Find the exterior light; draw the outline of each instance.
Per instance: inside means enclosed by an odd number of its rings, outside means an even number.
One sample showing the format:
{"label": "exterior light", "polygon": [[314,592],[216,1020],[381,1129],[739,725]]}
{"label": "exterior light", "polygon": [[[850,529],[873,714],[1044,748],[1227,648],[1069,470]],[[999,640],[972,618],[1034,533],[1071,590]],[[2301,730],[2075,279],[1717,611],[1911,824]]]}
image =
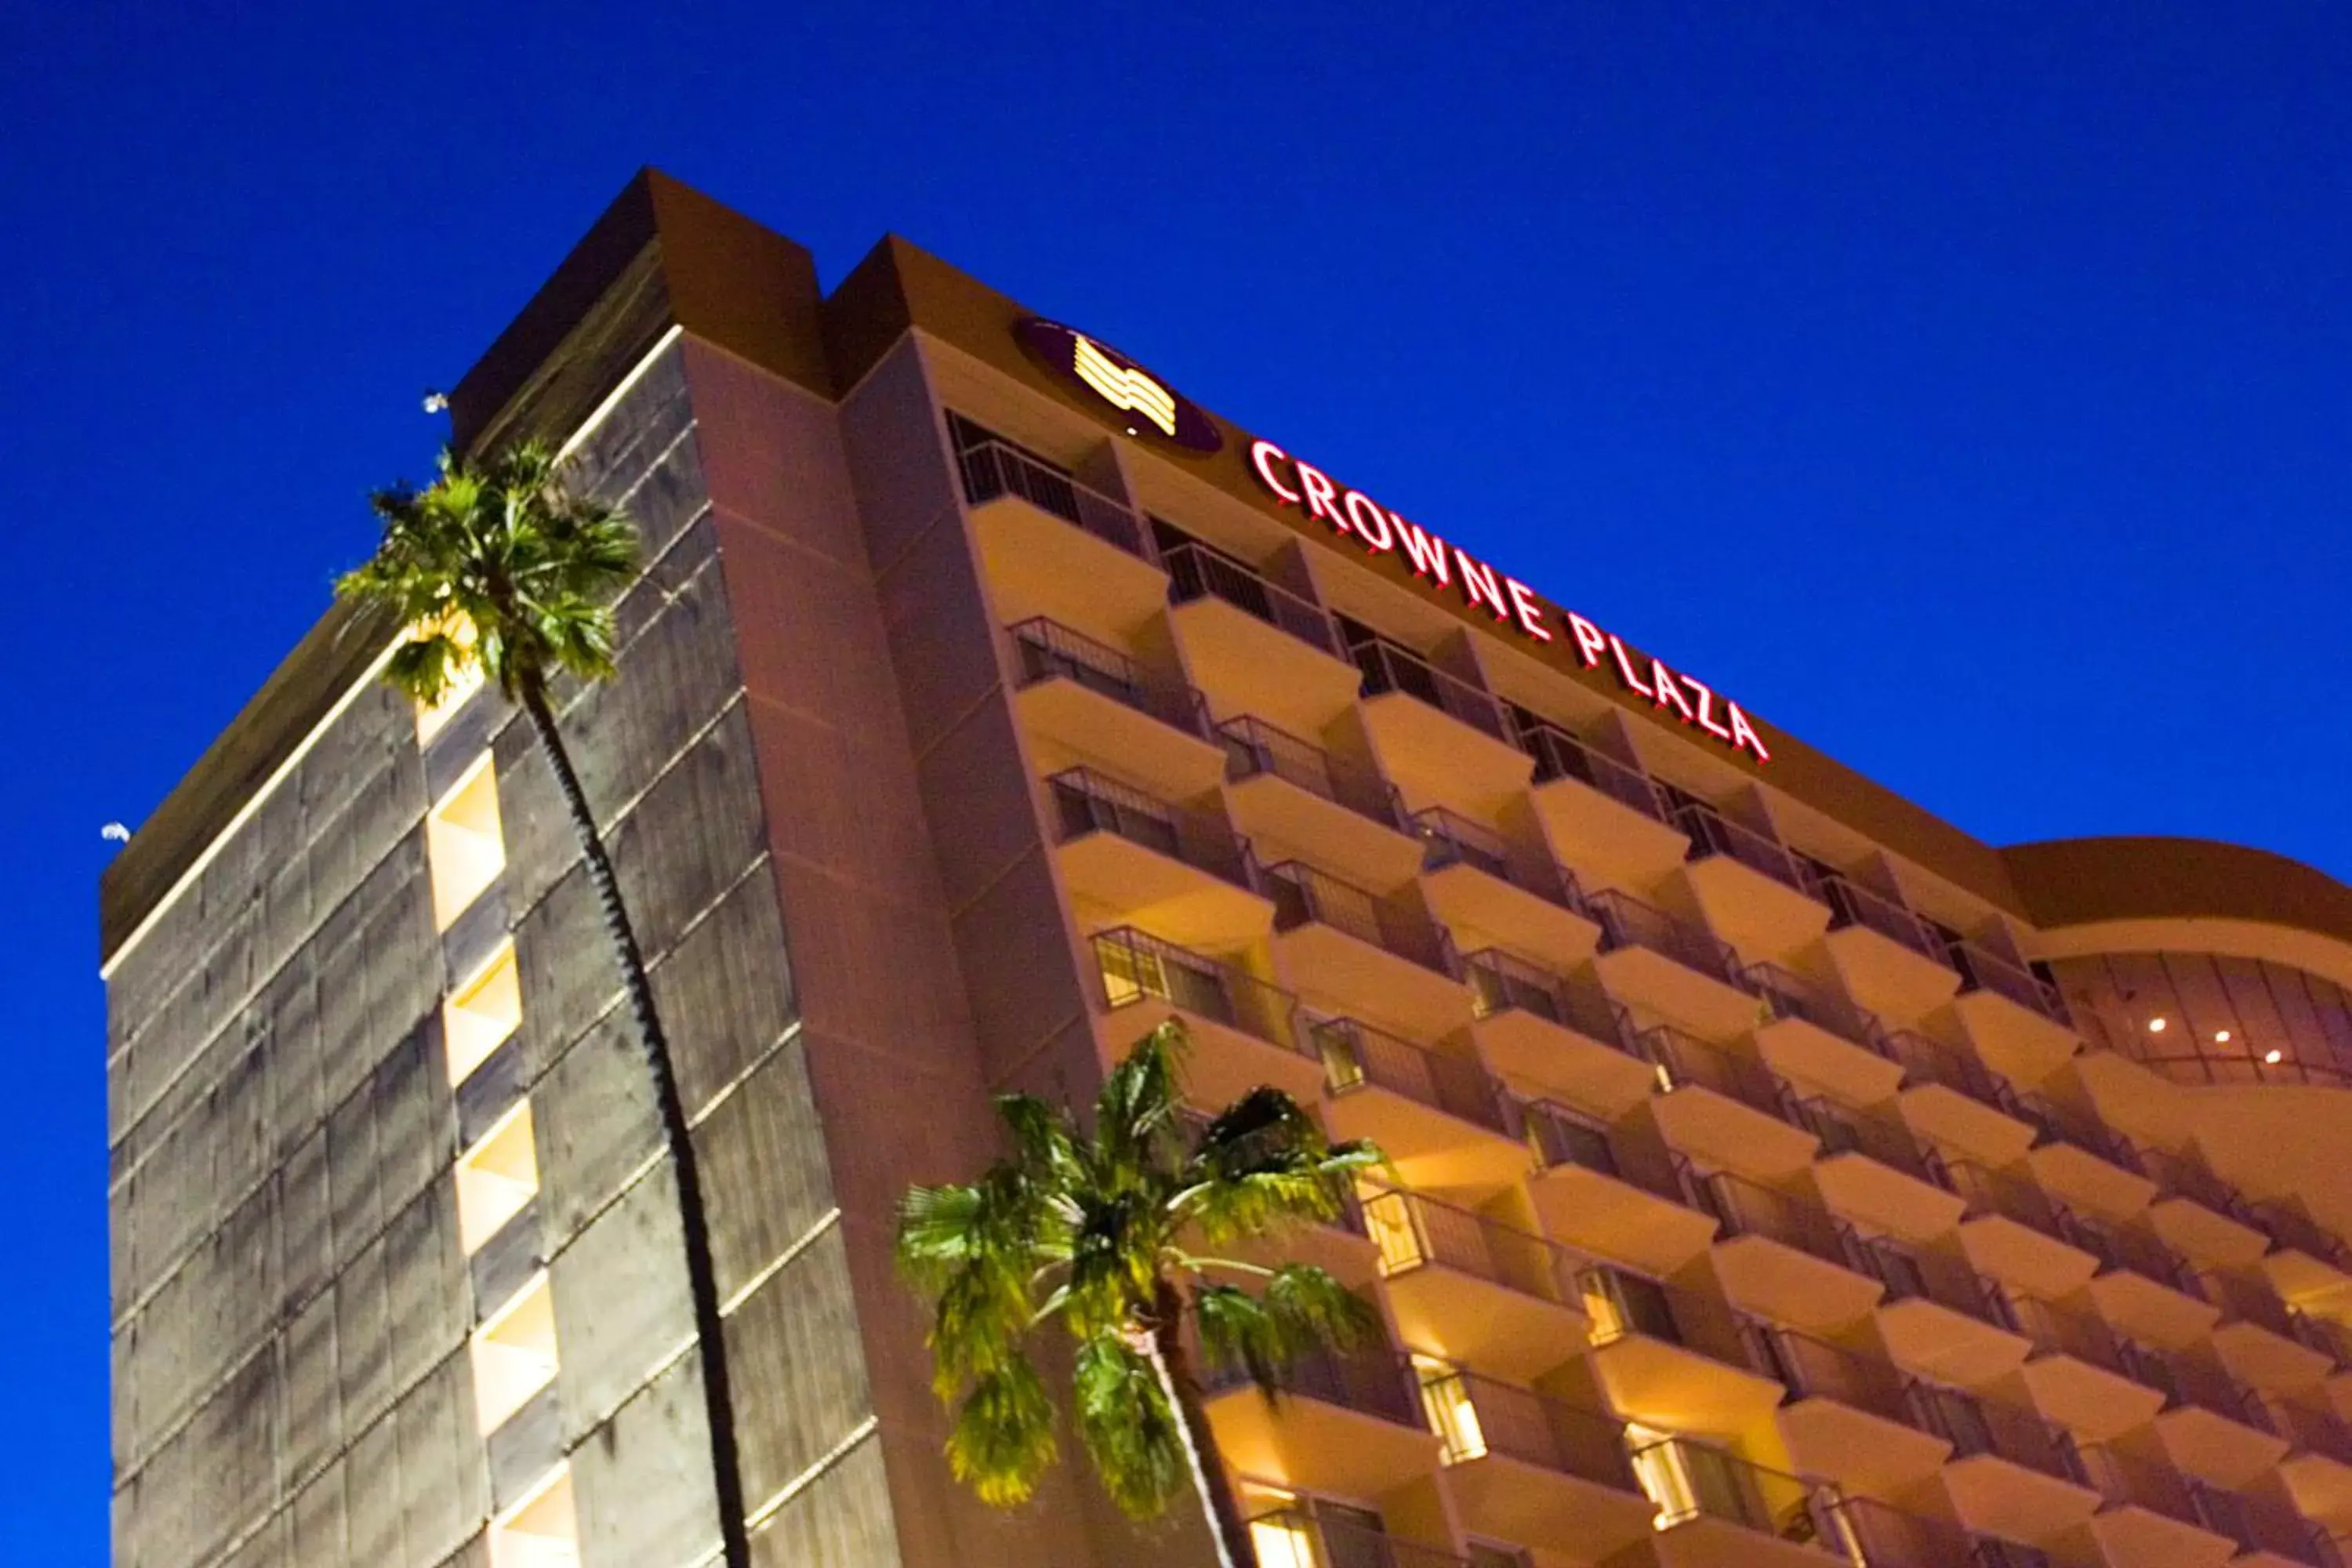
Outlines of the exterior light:
{"label": "exterior light", "polygon": [[2227,1029],[2217,1030],[2213,1037],[2215,1042],[2224,1044],[2230,1042],[2232,1037],[2231,1031]]}
{"label": "exterior light", "polygon": [[2164,1016],[2158,1016],[2150,1020],[2147,1026],[2148,1032],[2153,1034],[2164,1032],[2167,1026],[2168,1021]]}
{"label": "exterior light", "polygon": [[2267,1064],[2275,1065],[2281,1062],[2283,1058],[2283,1051],[2277,1048],[2273,1048],[2264,1053],[2263,1061]]}

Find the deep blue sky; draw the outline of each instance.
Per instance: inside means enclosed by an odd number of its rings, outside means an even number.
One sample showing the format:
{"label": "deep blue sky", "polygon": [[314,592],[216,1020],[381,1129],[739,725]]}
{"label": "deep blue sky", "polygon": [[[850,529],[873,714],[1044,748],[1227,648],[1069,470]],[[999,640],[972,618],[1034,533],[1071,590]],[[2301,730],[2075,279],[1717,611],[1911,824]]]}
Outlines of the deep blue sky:
{"label": "deep blue sky", "polygon": [[1140,355],[1192,396],[1276,437],[1990,840],[2142,830],[2235,837],[2352,875],[2343,626],[2352,475],[2352,11],[2328,5],[1790,5],[1317,6],[705,7],[689,22],[665,6],[135,6],[39,1],[0,8],[0,329],[5,574],[18,595],[16,743],[0,790],[16,835],[0,919],[15,981],[16,1131],[0,1143],[9,1236],[0,1336],[16,1352],[0,1423],[0,1562],[103,1562],[108,1489],[102,1012],[92,932],[105,820],[139,822],[325,604],[330,575],[367,548],[366,488],[425,468],[440,430],[417,395],[454,380],[636,166],[653,162],[811,245],[830,285],[888,227]]}

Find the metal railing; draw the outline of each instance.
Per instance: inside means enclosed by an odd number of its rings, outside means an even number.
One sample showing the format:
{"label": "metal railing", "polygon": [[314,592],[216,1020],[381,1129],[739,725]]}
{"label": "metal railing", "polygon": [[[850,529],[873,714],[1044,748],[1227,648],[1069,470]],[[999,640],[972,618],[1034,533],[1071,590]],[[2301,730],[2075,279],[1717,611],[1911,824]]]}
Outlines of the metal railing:
{"label": "metal railing", "polygon": [[1465,865],[1558,906],[1581,914],[1583,902],[1573,875],[1544,851],[1512,843],[1498,833],[1442,807],[1429,807],[1410,816],[1407,827],[1424,844],[1424,869],[1433,871],[1455,865]]}
{"label": "metal railing", "polygon": [[1859,1241],[1857,1257],[1885,1287],[1888,1302],[1916,1300],[1927,1300],[1998,1328],[2013,1331],[2018,1328],[1996,1283],[1973,1270],[1962,1258],[1937,1249],[1910,1247],[1883,1237]]}
{"label": "metal railing", "polygon": [[1258,718],[1244,715],[1220,722],[1215,732],[1228,753],[1228,776],[1235,780],[1262,775],[1278,778],[1385,826],[1404,830],[1404,813],[1398,793],[1370,767],[1349,763]]}
{"label": "metal railing", "polygon": [[1733,821],[1714,805],[1668,786],[1669,823],[1691,839],[1686,858],[1694,861],[1720,857],[1728,858],[1809,898],[1817,896],[1799,858],[1769,835]]}
{"label": "metal railing", "polygon": [[2071,1215],[2035,1184],[1965,1161],[1947,1163],[1945,1170],[1949,1186],[1968,1202],[1963,1218],[2002,1217],[2052,1238],[2085,1251]]}
{"label": "metal railing", "polygon": [[2332,1355],[2332,1349],[2305,1337],[2306,1321],[2280,1298],[2266,1281],[2233,1273],[2216,1271],[2201,1275],[2205,1298],[2221,1308],[2224,1322],[2243,1322],[2257,1326],[2284,1338]]}
{"label": "metal railing", "polygon": [[1018,684],[1023,688],[1062,678],[1197,737],[1207,738],[1205,700],[1198,690],[1150,676],[1127,654],[1046,617],[1037,616],[1008,627],[1018,666]]}
{"label": "metal railing", "polygon": [[1054,799],[1061,842],[1068,843],[1096,833],[1108,833],[1244,888],[1255,889],[1258,882],[1248,842],[1232,831],[1221,819],[1156,799],[1145,793],[1087,767],[1075,767],[1050,776],[1047,782]]}
{"label": "metal railing", "polygon": [[1500,1088],[1476,1060],[1425,1049],[1349,1017],[1314,1020],[1307,1025],[1307,1039],[1324,1058],[1329,1092],[1338,1097],[1369,1087],[1388,1090],[1488,1130],[1508,1134],[1512,1125]]}
{"label": "metal railing", "polygon": [[1809,868],[1815,895],[1832,910],[1831,930],[1865,927],[1916,953],[1943,965],[1949,961],[1933,924],[1895,899],[1864,887],[1841,873],[1816,866]]}
{"label": "metal railing", "polygon": [[1796,1397],[1826,1399],[1900,1425],[1917,1426],[1922,1421],[1913,1403],[1910,1381],[1891,1362],[1866,1356],[1784,1328],[1771,1327],[1757,1331],[1766,1363]]}
{"label": "metal railing", "polygon": [[2303,1211],[2282,1200],[2249,1203],[2248,1208],[2255,1226],[2272,1239],[2274,1247],[2297,1250],[2343,1269],[2352,1266],[2342,1242]]}
{"label": "metal railing", "polygon": [[1722,1365],[1750,1373],[1759,1373],[1749,1321],[1712,1298],[1605,1266],[1594,1265],[1577,1276],[1584,1310],[1591,1323],[1590,1342],[1598,1350],[1632,1336],[1685,1348]]}
{"label": "metal railing", "polygon": [[1297,1001],[1288,994],[1234,966],[1187,950],[1130,926],[1097,932],[1090,939],[1097,973],[1112,1011],[1155,998],[1193,1016],[1244,1032],[1282,1049],[1306,1056],[1314,1054],[1301,1042],[1297,1026]]}
{"label": "metal railing", "polygon": [[2254,1224],[2251,1210],[2242,1194],[2194,1156],[2149,1148],[2137,1151],[2143,1171],[2157,1183],[2160,1195],[2195,1202],[2211,1212],[2244,1224]]}
{"label": "metal railing", "polygon": [[2133,1377],[2166,1395],[2168,1409],[2186,1405],[2233,1421],[2254,1430],[2276,1435],[2267,1407],[2253,1392],[2240,1384],[2218,1364],[2193,1353],[2164,1352],[2131,1343],[2126,1348],[2126,1360]]}
{"label": "metal railing", "polygon": [[1444,933],[1431,922],[1416,918],[1370,892],[1295,859],[1263,868],[1263,885],[1276,904],[1275,929],[1284,932],[1307,924],[1322,924],[1449,977],[1458,977],[1458,963]]}
{"label": "metal railing", "polygon": [[1799,1121],[1821,1141],[1822,1159],[1838,1153],[1858,1153],[1921,1182],[1938,1186],[1946,1186],[1940,1162],[1918,1144],[1903,1122],[1853,1110],[1818,1097],[1796,1102]]}
{"label": "metal railing", "polygon": [[1432,706],[1499,741],[1509,742],[1512,739],[1498,700],[1469,683],[1443,671],[1389,640],[1376,637],[1356,643],[1349,652],[1363,675],[1363,694],[1367,698],[1399,692]]}
{"label": "metal railing", "polygon": [[1625,1447],[1623,1423],[1612,1415],[1471,1373],[1453,1371],[1423,1377],[1423,1400],[1433,1428],[1445,1441],[1444,1462],[1454,1466],[1495,1453],[1550,1471],[1630,1491],[1636,1487]]}
{"label": "metal railing", "polygon": [[2086,1484],[2072,1440],[2061,1430],[2027,1409],[1989,1402],[1954,1389],[1922,1384],[1917,1386],[1917,1405],[1925,1428],[1952,1443],[1954,1460],[1990,1456],[2075,1484]]}
{"label": "metal railing", "polygon": [[2340,1367],[2352,1367],[2352,1333],[2340,1322],[2290,1306],[2289,1312],[2296,1341],[2313,1350],[2327,1356]]}
{"label": "metal railing", "polygon": [[1657,952],[1701,974],[1738,987],[1742,984],[1738,956],[1731,947],[1701,927],[1613,889],[1604,889],[1586,895],[1587,912],[1602,927],[1601,950],[1605,952],[1635,946]]}
{"label": "metal railing", "polygon": [[2029,1340],[2038,1355],[2060,1354],[2128,1377],[2136,1371],[2118,1338],[2100,1317],[2067,1309],[2047,1300],[2011,1290],[2005,1292],[2002,1299],[2016,1329]]}
{"label": "metal railing", "polygon": [[1512,1228],[1474,1212],[1435,1201],[1423,1194],[1390,1189],[1366,1193],[1360,1203],[1367,1227],[1379,1251],[1382,1277],[1394,1278],[1433,1265],[1478,1278],[1537,1299],[1565,1306],[1578,1305],[1574,1257],[1542,1237]]}
{"label": "metal railing", "polygon": [[1500,950],[1488,947],[1463,957],[1464,976],[1472,988],[1474,1017],[1483,1019],[1513,1010],[1526,1012],[1631,1054],[1632,1031],[1628,1016],[1596,986],[1551,973]]}
{"label": "metal railing", "polygon": [[1668,1092],[1688,1087],[1702,1087],[1792,1125],[1801,1125],[1793,1097],[1783,1083],[1759,1060],[1719,1049],[1666,1024],[1643,1030],[1633,1040],[1635,1052],[1657,1068],[1661,1089]]}
{"label": "metal railing", "polygon": [[2283,1500],[2230,1490],[2210,1483],[2192,1480],[2188,1483],[2190,1497],[2203,1528],[2234,1541],[2243,1554],[2266,1553],[2312,1568],[2340,1568],[2340,1558],[2326,1531]]}
{"label": "metal railing", "polygon": [[[1279,1378],[1279,1393],[1359,1412],[1418,1430],[1423,1425],[1414,1380],[1407,1358],[1390,1350],[1347,1353],[1314,1350],[1294,1359]],[[1221,1394],[1251,1382],[1246,1367],[1203,1361],[1201,1381],[1204,1393]]]}
{"label": "metal railing", "polygon": [[[1381,1531],[1316,1514],[1303,1509],[1286,1509],[1255,1515],[1249,1521],[1254,1540],[1259,1543],[1259,1555],[1286,1568],[1472,1568],[1466,1561],[1444,1549],[1396,1539]],[[1269,1550],[1282,1550],[1287,1554],[1278,1558],[1265,1557]]]}
{"label": "metal railing", "polygon": [[1511,709],[1513,736],[1519,749],[1528,753],[1535,763],[1533,783],[1538,785],[1564,779],[1574,780],[1662,824],[1666,820],[1667,804],[1661,786],[1640,769],[1615,759],[1522,708]]}
{"label": "metal railing", "polygon": [[1986,989],[2053,1022],[2071,1028],[2072,1022],[2058,988],[2025,968],[1981,946],[1963,940],[1947,942],[1947,960],[1962,977],[1962,994]]}
{"label": "metal railing", "polygon": [[1842,1555],[1835,1510],[1839,1495],[1829,1484],[1758,1467],[1723,1449],[1678,1436],[1662,1438],[1633,1447],[1630,1462],[1644,1491],[1660,1506],[1654,1526],[1662,1531],[1700,1517],[1713,1517],[1784,1540],[1814,1542]]}
{"label": "metal railing", "polygon": [[1867,1050],[1884,1056],[1879,1040],[1884,1031],[1876,1017],[1844,996],[1770,962],[1749,964],[1740,972],[1744,987],[1762,998],[1777,1019],[1798,1019]]}
{"label": "metal railing", "polygon": [[2088,1117],[2037,1094],[2015,1094],[2011,1113],[2034,1126],[2036,1148],[2054,1142],[2076,1148],[2133,1175],[2147,1174],[2136,1149],[2126,1140]]}
{"label": "metal railing", "polygon": [[978,506],[1006,496],[1018,498],[1148,562],[1153,558],[1149,536],[1135,510],[1119,500],[1085,485],[1063,470],[1002,440],[989,440],[959,452],[958,460],[968,504]]}
{"label": "metal railing", "polygon": [[1904,1068],[1906,1088],[1930,1083],[1945,1087],[2005,1114],[2011,1113],[2011,1092],[2005,1079],[1978,1060],[1971,1053],[1910,1030],[1888,1030],[1878,1037],[1882,1054]]}
{"label": "metal railing", "polygon": [[2191,1526],[2206,1527],[2189,1482],[2168,1463],[2121,1452],[2105,1444],[2083,1447],[2076,1452],[2082,1476],[2100,1495],[2106,1507],[2137,1506]]}
{"label": "metal railing", "polygon": [[1724,1237],[1758,1237],[1771,1240],[1845,1268],[1867,1273],[1868,1268],[1853,1231],[1826,1209],[1724,1172],[1699,1178],[1696,1186],[1706,1210],[1720,1222]]}
{"label": "metal railing", "polygon": [[2037,1549],[1973,1533],[1952,1521],[1907,1513],[1874,1500],[1846,1497],[1834,1506],[1851,1548],[1850,1560],[1871,1568],[2049,1568],[2049,1559]]}
{"label": "metal railing", "polygon": [[1691,1196],[1670,1152],[1653,1133],[1645,1136],[1637,1129],[1612,1129],[1597,1121],[1550,1101],[1524,1101],[1518,1110],[1523,1131],[1537,1159],[1547,1169],[1567,1165],[1592,1171],[1674,1203],[1690,1207]]}
{"label": "metal railing", "polygon": [[2074,1234],[2066,1239],[2099,1258],[2102,1273],[2121,1268],[2200,1301],[2206,1300],[2201,1283],[2193,1268],[2163,1242],[2152,1235],[2133,1228],[2073,1215],[2069,1226]]}
{"label": "metal railing", "polygon": [[1339,658],[1339,638],[1330,616],[1312,601],[1274,583],[1231,558],[1197,542],[1190,542],[1163,550],[1160,560],[1171,576],[1171,601],[1181,605],[1212,595],[1327,654]]}
{"label": "metal railing", "polygon": [[2273,1429],[2288,1438],[2295,1449],[2325,1457],[2352,1468],[2352,1425],[2331,1411],[2272,1400],[2268,1405]]}

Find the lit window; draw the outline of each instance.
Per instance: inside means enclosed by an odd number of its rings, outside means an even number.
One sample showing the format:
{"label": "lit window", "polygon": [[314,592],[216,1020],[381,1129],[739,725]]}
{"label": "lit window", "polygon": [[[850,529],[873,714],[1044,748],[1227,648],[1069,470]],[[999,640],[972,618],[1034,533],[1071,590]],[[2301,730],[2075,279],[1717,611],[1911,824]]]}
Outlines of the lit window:
{"label": "lit window", "polygon": [[1458,1371],[1443,1362],[1416,1354],[1412,1360],[1424,1411],[1432,1430],[1444,1440],[1444,1459],[1446,1464],[1456,1464],[1481,1458],[1488,1451],[1476,1410],[1465,1381]]}
{"label": "lit window", "polygon": [[465,1080],[520,1026],[521,1012],[519,973],[512,942],[505,942],[477,975],[453,993],[444,1005],[444,1032],[447,1073],[452,1087]]}
{"label": "lit window", "polygon": [[1401,1194],[1375,1189],[1364,1198],[1361,1207],[1367,1230],[1378,1247],[1382,1275],[1391,1276],[1410,1270],[1428,1262],[1428,1249],[1422,1237],[1414,1215],[1405,1197]]}
{"label": "lit window", "polygon": [[488,1533],[491,1568],[577,1568],[580,1559],[573,1491],[568,1466],[560,1466],[515,1505],[492,1521]]}
{"label": "lit window", "polygon": [[504,855],[494,764],[487,752],[426,817],[428,863],[432,882],[436,929],[446,931],[503,869]]}
{"label": "lit window", "polygon": [[473,1334],[471,1352],[479,1431],[487,1436],[498,1428],[553,1380],[559,1364],[551,1289],[546,1273],[540,1273]]}
{"label": "lit window", "polygon": [[1287,1511],[1257,1517],[1249,1523],[1251,1542],[1259,1568],[1322,1568],[1316,1531],[1309,1518],[1302,1512]]}
{"label": "lit window", "polygon": [[456,1169],[461,1247],[467,1255],[474,1254],[530,1202],[539,1190],[531,1109],[525,1100],[502,1117],[480,1141],[460,1157]]}
{"label": "lit window", "polygon": [[[486,677],[479,661],[468,656],[454,674],[440,700],[429,706],[419,702],[416,710],[416,738],[420,746],[429,742],[485,681]],[[475,629],[469,618],[459,615],[452,630],[453,638],[465,649],[471,650],[475,640]]]}

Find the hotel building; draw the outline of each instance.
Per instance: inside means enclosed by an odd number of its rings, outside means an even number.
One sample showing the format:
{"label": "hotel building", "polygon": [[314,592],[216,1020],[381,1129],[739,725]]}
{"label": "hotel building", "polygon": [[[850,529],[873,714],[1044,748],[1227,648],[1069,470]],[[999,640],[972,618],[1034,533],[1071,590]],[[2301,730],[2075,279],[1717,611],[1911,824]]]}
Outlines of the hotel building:
{"label": "hotel building", "polygon": [[[1107,1062],[1162,1018],[1190,1026],[1191,1093],[1204,1108],[1271,1082],[1393,1158],[1347,1218],[1291,1243],[1378,1303],[1387,1343],[1306,1363],[1281,1402],[1219,1385],[1211,1414],[1265,1568],[2327,1568],[2352,1507],[2352,889],[2270,854],[2202,842],[2105,839],[1994,849],[1842,767],[1721,693],[1455,547],[1299,454],[1213,417],[1137,362],[888,238],[826,297],[801,247],[651,173],[632,183],[453,394],[461,449],[539,434],[642,528],[647,564],[619,605],[619,679],[563,695],[562,723],[632,900],[694,1119],[725,1308],[745,1507],[761,1564],[1001,1568],[1209,1562],[1194,1512],[1139,1528],[1107,1505],[1074,1440],[1033,1507],[990,1511],[949,1477],[919,1304],[890,1265],[893,1207],[908,1184],[968,1178],[993,1155],[992,1092],[1088,1098]],[[666,1568],[711,1561],[719,1536],[673,1183],[572,831],[527,725],[492,693],[419,714],[377,679],[393,632],[331,610],[110,868],[101,903],[108,995],[116,1561],[120,1568]]]}

